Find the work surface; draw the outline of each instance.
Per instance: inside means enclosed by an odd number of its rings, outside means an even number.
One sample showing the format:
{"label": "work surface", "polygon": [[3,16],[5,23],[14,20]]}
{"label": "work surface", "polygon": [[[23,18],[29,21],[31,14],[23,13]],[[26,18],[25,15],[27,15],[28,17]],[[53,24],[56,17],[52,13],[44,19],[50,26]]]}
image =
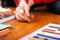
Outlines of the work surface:
{"label": "work surface", "polygon": [[31,23],[23,22],[19,22],[19,21],[15,19],[5,23],[3,24],[11,24],[11,27],[14,29],[11,31],[12,32],[4,36],[2,36],[0,40],[18,40],[22,37],[40,28],[41,28],[41,27],[46,25],[47,24],[52,23],[56,24],[60,24],[60,15],[50,13],[46,12],[32,12],[33,13],[30,13],[34,15],[34,18]]}

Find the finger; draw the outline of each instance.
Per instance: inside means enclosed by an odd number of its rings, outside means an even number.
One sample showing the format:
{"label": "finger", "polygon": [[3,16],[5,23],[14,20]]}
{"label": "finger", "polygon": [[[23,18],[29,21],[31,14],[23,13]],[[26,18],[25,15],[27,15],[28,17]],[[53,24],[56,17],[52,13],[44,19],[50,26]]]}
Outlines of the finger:
{"label": "finger", "polygon": [[20,18],[19,17],[17,13],[15,13],[16,17],[19,21],[23,20]]}
{"label": "finger", "polygon": [[27,19],[28,22],[32,21],[30,19],[31,14],[30,16],[29,9],[25,7],[25,15],[24,13],[25,17],[29,17]]}
{"label": "finger", "polygon": [[[16,18],[20,21],[28,21],[23,19],[22,19],[16,12]],[[30,22],[29,20],[28,22]]]}
{"label": "finger", "polygon": [[29,17],[30,17],[29,8],[25,7],[25,14]]}
{"label": "finger", "polygon": [[27,17],[25,13],[23,14],[26,19],[26,21],[30,22],[30,20],[28,16]]}
{"label": "finger", "polygon": [[[24,14],[26,13],[22,13],[19,11],[19,7],[17,11],[16,9],[16,13],[18,14],[18,18],[20,18],[26,21],[30,22],[30,21],[26,15]],[[20,7],[20,9],[21,9],[21,8]],[[23,9],[23,11],[24,11],[24,10]]]}
{"label": "finger", "polygon": [[23,14],[25,13],[21,13],[19,12],[18,14],[20,18],[24,19],[22,20],[27,20],[27,19]]}
{"label": "finger", "polygon": [[21,10],[19,11],[23,16],[25,21],[31,22],[30,21],[30,20],[26,14],[25,14],[23,9],[19,9]]}
{"label": "finger", "polygon": [[21,19],[17,13],[17,11],[14,11],[16,18],[20,21],[24,21],[22,18]]}
{"label": "finger", "polygon": [[21,19],[26,20],[26,18],[22,15],[24,14],[20,12],[21,7],[19,10],[19,8],[15,11],[17,11],[17,13]]}

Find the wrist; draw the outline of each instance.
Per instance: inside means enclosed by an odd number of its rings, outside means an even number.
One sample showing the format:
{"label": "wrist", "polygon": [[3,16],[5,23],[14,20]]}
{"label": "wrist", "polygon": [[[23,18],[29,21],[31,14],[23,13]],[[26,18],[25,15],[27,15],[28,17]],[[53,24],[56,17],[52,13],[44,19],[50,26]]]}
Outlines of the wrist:
{"label": "wrist", "polygon": [[26,1],[24,0],[19,0],[22,1]]}
{"label": "wrist", "polygon": [[23,4],[24,6],[24,4],[28,4],[28,1],[30,0],[20,0],[19,5]]}
{"label": "wrist", "polygon": [[31,7],[34,3],[34,1],[33,0],[29,0],[28,3],[29,6]]}

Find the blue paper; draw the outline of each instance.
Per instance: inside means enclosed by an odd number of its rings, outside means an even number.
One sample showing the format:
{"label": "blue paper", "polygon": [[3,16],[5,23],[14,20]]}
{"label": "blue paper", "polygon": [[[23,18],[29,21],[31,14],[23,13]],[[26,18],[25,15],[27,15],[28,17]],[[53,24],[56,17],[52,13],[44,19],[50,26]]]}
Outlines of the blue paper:
{"label": "blue paper", "polygon": [[10,26],[11,25],[4,24],[0,24],[0,30],[4,29]]}

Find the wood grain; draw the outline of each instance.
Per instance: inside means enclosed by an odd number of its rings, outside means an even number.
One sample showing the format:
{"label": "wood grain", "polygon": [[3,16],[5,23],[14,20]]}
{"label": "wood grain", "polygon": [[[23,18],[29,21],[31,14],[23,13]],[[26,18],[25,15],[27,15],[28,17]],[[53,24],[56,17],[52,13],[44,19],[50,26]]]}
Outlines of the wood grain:
{"label": "wood grain", "polygon": [[[11,28],[13,28],[13,29],[9,35],[6,36],[8,37],[4,36],[5,38],[5,40],[18,40],[22,37],[23,37],[28,34],[44,26],[45,25],[50,24],[48,23],[60,24],[60,15],[55,14],[47,12],[32,12],[30,13],[34,15],[34,18],[31,23],[25,22],[19,22],[19,21],[15,19],[5,23],[3,24],[11,24]],[[3,38],[3,37],[2,36],[2,38]]]}

